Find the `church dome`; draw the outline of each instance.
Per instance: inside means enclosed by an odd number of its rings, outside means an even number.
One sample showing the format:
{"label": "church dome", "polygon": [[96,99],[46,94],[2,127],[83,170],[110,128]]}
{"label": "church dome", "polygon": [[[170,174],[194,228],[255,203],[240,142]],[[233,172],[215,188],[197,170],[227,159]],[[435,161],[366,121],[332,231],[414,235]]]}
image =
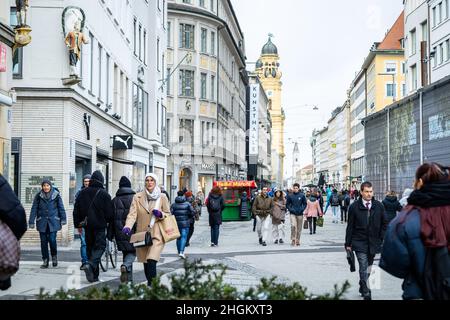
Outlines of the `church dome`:
{"label": "church dome", "polygon": [[278,54],[278,50],[276,46],[272,43],[271,39],[270,37],[267,43],[266,43],[262,49],[261,55],[271,55],[275,54],[276,55]]}

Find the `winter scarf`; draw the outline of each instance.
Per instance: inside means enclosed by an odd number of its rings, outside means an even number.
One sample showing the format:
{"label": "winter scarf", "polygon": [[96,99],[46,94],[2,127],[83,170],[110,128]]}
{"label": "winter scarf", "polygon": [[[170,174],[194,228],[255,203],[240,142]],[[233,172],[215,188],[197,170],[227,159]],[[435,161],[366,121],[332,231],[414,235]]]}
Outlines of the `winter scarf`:
{"label": "winter scarf", "polygon": [[420,212],[421,222],[421,237],[426,247],[432,248],[447,247],[450,251],[450,181],[432,183],[424,186],[419,190],[412,192],[408,200],[408,204],[411,211],[414,208],[418,208]]}
{"label": "winter scarf", "polygon": [[146,175],[145,179],[148,179],[146,178],[150,177],[154,180],[156,185],[152,192],[150,192],[146,189],[145,191],[147,196],[147,200],[150,201],[155,201],[159,199],[161,195],[161,190],[158,186],[158,183],[157,176],[153,174],[150,173]]}

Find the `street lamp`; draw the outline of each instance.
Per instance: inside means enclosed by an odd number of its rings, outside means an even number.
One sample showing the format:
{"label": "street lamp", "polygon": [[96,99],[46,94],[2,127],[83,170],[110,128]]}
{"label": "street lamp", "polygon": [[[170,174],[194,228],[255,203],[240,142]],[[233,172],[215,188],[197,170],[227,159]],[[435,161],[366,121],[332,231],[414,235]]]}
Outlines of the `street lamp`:
{"label": "street lamp", "polygon": [[396,73],[380,73],[377,75],[384,76],[392,76],[392,81],[393,89],[392,87],[393,95],[393,102],[396,102],[396,92],[397,90],[395,80]]}

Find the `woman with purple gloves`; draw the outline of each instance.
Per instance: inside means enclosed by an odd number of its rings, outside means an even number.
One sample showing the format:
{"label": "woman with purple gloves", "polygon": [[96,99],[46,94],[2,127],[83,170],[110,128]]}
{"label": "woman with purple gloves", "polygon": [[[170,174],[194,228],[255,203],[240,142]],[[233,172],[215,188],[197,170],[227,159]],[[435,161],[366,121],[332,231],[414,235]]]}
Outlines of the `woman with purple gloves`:
{"label": "woman with purple gloves", "polygon": [[135,195],[124,227],[122,231],[127,235],[131,235],[132,229],[136,222],[136,233],[147,231],[150,225],[153,245],[147,247],[137,248],[136,253],[139,262],[144,263],[144,269],[148,285],[151,286],[151,282],[157,276],[156,267],[165,244],[159,224],[154,222],[163,219],[166,215],[170,215],[170,205],[166,195],[162,193],[158,185],[157,176],[153,174],[147,174],[145,178],[145,190]]}

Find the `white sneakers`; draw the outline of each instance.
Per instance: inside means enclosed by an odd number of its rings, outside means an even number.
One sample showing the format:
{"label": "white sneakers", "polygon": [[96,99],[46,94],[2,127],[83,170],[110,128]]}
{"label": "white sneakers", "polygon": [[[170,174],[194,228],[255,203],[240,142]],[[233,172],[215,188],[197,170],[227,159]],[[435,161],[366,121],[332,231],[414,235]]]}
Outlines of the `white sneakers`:
{"label": "white sneakers", "polygon": [[185,254],[184,253],[180,253],[179,256],[181,258],[185,260],[186,258]]}

